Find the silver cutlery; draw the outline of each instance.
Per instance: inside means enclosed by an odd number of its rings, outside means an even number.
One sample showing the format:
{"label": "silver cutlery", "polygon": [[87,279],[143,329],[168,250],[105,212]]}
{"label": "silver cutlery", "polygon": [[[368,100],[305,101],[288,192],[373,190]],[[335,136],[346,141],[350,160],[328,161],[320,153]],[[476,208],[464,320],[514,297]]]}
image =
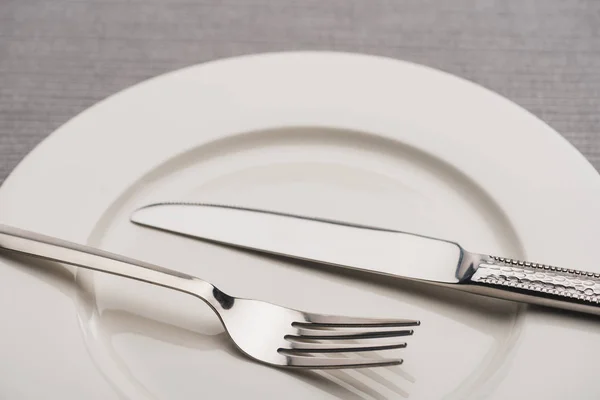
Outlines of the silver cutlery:
{"label": "silver cutlery", "polygon": [[146,206],[134,212],[130,219],[137,224],[242,248],[330,265],[434,284],[486,296],[600,315],[600,273],[558,267],[508,258],[467,252],[455,242],[393,230],[262,210],[219,205],[179,203],[161,203]]}
{"label": "silver cutlery", "polygon": [[[381,319],[346,317],[302,312],[262,301],[234,297],[226,294],[211,284],[193,276],[94,248],[0,224],[0,249],[20,253],[132,279],[187,293],[204,301],[219,317],[225,329],[238,348],[252,359],[275,366],[319,369],[330,368],[350,368],[391,366],[400,364],[403,360],[395,358],[379,358],[370,355],[376,351],[404,348],[406,344],[400,338],[414,333],[405,327],[420,325],[418,321],[399,319]],[[340,353],[359,353],[366,353],[362,358],[359,354],[335,356]]]}

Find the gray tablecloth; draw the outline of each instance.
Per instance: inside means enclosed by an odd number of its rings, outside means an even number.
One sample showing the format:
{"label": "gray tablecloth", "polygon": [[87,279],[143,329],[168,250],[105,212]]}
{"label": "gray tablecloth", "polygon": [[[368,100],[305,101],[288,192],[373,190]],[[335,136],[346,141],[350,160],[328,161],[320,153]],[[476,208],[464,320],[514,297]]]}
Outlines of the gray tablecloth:
{"label": "gray tablecloth", "polygon": [[0,181],[4,179],[21,159],[42,139],[67,120],[104,97],[142,80],[181,67],[221,57],[268,51],[308,49],[327,49],[370,53],[414,61],[441,69],[477,82],[504,95],[534,113],[566,137],[600,170],[600,0],[295,0],[0,0]]}

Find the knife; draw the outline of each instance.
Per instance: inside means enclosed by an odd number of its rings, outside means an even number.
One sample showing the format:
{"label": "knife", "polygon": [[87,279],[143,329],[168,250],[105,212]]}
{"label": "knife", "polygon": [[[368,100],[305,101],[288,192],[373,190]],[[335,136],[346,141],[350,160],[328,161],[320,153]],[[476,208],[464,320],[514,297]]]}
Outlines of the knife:
{"label": "knife", "polygon": [[600,274],[495,256],[473,253],[464,250],[458,243],[410,233],[336,221],[248,208],[208,204],[170,203],[157,203],[140,208],[131,215],[131,221],[137,224],[183,235],[246,249],[309,261],[321,264],[347,268],[443,286],[491,297],[600,315]]}

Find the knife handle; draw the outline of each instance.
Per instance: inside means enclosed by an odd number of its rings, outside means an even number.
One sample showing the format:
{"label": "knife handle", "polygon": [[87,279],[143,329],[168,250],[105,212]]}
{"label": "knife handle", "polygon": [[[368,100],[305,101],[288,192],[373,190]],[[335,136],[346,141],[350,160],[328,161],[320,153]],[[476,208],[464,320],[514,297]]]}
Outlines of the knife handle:
{"label": "knife handle", "polygon": [[600,274],[596,273],[564,268],[494,256],[484,256],[479,263],[477,268],[466,283],[471,284],[477,287],[476,292],[487,295],[506,299],[600,315]]}

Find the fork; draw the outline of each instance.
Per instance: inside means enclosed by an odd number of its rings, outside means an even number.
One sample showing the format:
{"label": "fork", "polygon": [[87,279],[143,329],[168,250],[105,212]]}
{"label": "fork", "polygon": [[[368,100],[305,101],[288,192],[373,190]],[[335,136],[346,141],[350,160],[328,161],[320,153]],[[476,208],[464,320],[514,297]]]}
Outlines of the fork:
{"label": "fork", "polygon": [[201,299],[217,314],[229,336],[242,353],[257,361],[275,366],[320,369],[375,367],[398,365],[402,363],[402,359],[353,356],[335,357],[336,353],[368,353],[407,347],[399,338],[413,334],[413,330],[403,328],[420,325],[419,321],[402,319],[382,319],[347,317],[304,312],[257,300],[233,297],[223,292],[211,284],[194,276],[83,245],[0,224],[0,248],[10,251],[128,278],[172,289],[192,295]]}

